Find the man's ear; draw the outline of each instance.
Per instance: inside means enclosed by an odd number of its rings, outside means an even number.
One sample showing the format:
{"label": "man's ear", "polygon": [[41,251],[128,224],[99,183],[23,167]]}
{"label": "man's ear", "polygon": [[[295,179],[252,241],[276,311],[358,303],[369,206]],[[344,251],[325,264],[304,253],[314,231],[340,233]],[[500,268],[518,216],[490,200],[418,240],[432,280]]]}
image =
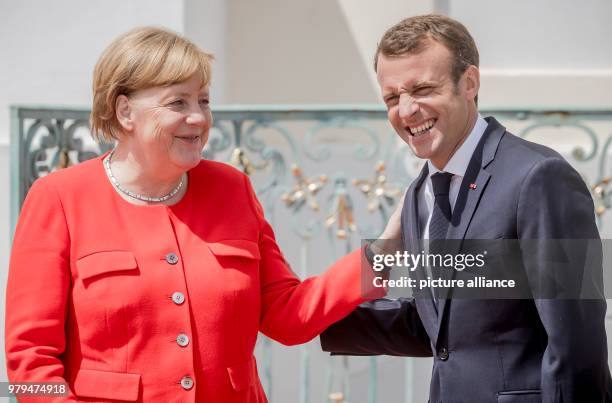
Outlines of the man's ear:
{"label": "man's ear", "polygon": [[119,95],[116,100],[115,108],[116,114],[116,118],[118,122],[123,129],[128,132],[133,129],[132,115],[132,111],[130,103],[128,98],[124,95]]}
{"label": "man's ear", "polygon": [[480,75],[479,70],[475,65],[470,65],[464,73],[465,84],[466,96],[469,100],[474,100],[477,96],[479,91],[480,83]]}

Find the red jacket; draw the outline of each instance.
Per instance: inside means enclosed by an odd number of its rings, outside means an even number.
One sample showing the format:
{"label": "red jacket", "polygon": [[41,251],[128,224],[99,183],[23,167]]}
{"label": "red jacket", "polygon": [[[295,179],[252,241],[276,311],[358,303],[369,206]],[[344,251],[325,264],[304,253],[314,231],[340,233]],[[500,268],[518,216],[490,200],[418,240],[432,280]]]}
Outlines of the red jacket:
{"label": "red jacket", "polygon": [[[101,157],[38,179],[28,194],[16,229],[10,263],[6,309],[6,349],[9,380],[13,381],[69,381],[70,395],[53,401],[224,402],[267,402],[258,377],[253,353],[258,331],[284,344],[305,343],[367,299],[361,288],[361,252],[352,252],[320,276],[300,282],[284,260],[247,177],[227,165],[204,160],[189,173],[189,187],[183,199],[174,206],[139,206],[128,203],[116,193],[105,175]],[[369,291],[368,299],[382,296],[382,290]]]}

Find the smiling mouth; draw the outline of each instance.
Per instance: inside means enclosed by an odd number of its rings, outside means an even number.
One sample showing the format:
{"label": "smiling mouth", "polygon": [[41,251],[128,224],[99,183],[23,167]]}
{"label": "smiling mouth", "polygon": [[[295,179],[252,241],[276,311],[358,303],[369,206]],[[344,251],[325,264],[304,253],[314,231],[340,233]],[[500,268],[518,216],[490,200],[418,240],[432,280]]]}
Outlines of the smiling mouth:
{"label": "smiling mouth", "polygon": [[409,132],[411,136],[415,137],[419,137],[429,133],[437,121],[438,120],[434,118],[429,120],[428,120],[421,124],[417,126],[409,127],[411,126],[406,126],[405,129]]}
{"label": "smiling mouth", "polygon": [[198,135],[195,135],[191,136],[176,136],[174,137],[185,142],[192,143],[196,143],[200,138],[200,136]]}

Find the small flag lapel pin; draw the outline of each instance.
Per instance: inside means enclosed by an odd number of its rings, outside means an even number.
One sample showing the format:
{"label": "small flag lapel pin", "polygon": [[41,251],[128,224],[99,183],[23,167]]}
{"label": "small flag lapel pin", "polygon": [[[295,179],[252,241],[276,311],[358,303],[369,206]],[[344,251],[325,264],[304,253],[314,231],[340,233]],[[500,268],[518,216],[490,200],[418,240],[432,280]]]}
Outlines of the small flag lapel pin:
{"label": "small flag lapel pin", "polygon": [[469,186],[470,189],[475,190],[477,188],[476,183],[471,183]]}

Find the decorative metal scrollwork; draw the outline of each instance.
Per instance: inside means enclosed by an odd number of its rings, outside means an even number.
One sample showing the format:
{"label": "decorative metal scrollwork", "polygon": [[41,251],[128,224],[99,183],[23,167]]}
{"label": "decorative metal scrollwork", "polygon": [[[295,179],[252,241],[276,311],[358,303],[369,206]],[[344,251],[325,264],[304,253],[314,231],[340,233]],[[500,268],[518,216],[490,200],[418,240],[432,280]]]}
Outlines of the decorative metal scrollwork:
{"label": "decorative metal scrollwork", "polygon": [[365,133],[370,140],[369,145],[356,145],[353,150],[353,154],[356,159],[363,160],[371,159],[378,155],[380,148],[380,139],[378,133],[372,128],[364,124],[359,120],[350,120],[343,117],[338,117],[326,121],[322,121],[312,127],[306,134],[304,138],[304,153],[311,159],[317,161],[321,161],[329,159],[331,155],[331,151],[329,146],[321,145],[315,145],[314,140],[321,130],[327,128],[353,128]]}
{"label": "decorative metal scrollwork", "polygon": [[520,133],[520,137],[525,138],[530,134],[538,129],[546,127],[557,127],[574,128],[585,134],[591,143],[590,150],[586,151],[584,147],[578,145],[572,150],[571,154],[576,160],[581,162],[588,161],[596,156],[599,146],[597,136],[594,130],[587,126],[579,122],[575,122],[571,120],[565,114],[561,114],[556,118],[560,120],[555,120],[555,116],[546,116],[546,118],[540,120],[524,129]]}
{"label": "decorative metal scrollwork", "polygon": [[[25,184],[27,190],[35,179],[58,169],[65,168],[79,162],[92,158],[109,149],[112,145],[106,144],[96,144],[89,136],[89,124],[87,119],[49,119],[45,118],[34,120],[22,136],[25,161],[20,161],[28,178]],[[78,129],[83,129],[81,135]]]}

